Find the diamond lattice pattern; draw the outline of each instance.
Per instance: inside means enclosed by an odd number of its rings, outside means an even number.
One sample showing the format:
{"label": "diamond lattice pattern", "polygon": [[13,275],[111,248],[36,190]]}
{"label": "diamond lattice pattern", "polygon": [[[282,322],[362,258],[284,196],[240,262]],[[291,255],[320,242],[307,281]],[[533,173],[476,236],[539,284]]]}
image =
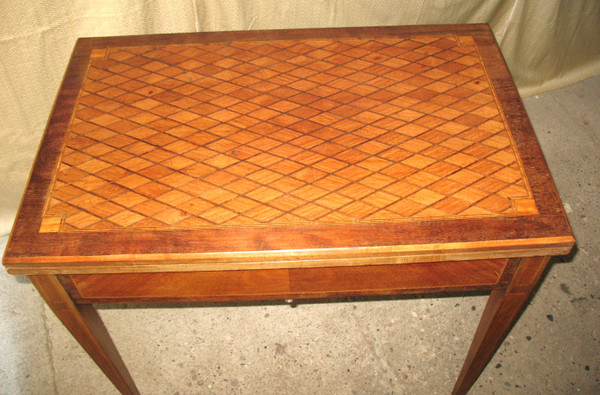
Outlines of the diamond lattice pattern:
{"label": "diamond lattice pattern", "polygon": [[60,219],[61,231],[124,228],[169,228],[213,226],[259,226],[263,224],[343,223],[404,220],[408,218],[518,215],[510,201],[531,196],[474,42],[468,38],[429,36],[405,38],[337,39],[227,43],[111,48],[104,57],[92,58],[77,104],[45,216]]}

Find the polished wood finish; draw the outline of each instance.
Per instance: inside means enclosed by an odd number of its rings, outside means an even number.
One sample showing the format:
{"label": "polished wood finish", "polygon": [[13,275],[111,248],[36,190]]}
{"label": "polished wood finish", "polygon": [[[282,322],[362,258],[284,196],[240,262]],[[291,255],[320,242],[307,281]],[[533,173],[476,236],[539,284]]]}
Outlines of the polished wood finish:
{"label": "polished wood finish", "polygon": [[265,255],[272,261],[288,261],[289,249],[325,254],[324,248],[351,258],[372,258],[389,249],[395,257],[429,254],[428,260],[462,245],[472,259],[486,258],[492,248],[500,258],[518,243],[523,254],[566,253],[574,241],[538,144],[495,41],[486,26],[469,25],[215,33],[81,39],[76,46],[36,161],[4,261],[11,273],[102,272],[211,270],[216,258],[234,268]]}
{"label": "polished wood finish", "polygon": [[461,218],[538,213],[472,36],[431,36],[226,42],[222,43],[109,48],[90,60],[52,191],[42,221],[40,232],[62,232],[122,229],[178,229],[223,226],[242,227],[305,224],[341,224],[397,221],[404,218]]}
{"label": "polished wood finish", "polygon": [[[551,255],[568,253],[575,241],[538,143],[495,40],[486,25],[453,25],[204,33],[79,39],[53,109],[3,261],[9,273],[29,275],[43,295],[59,295],[77,320],[60,318],[83,345],[108,336],[84,328],[98,325],[91,303],[141,301],[230,301],[476,290],[493,291],[455,391],[464,394],[476,379],[509,328]],[[84,346],[123,393],[134,389],[110,341],[98,341],[95,347]],[[56,308],[59,318],[67,313]]]}
{"label": "polished wood finish", "polygon": [[481,373],[514,322],[517,316],[543,272],[549,260],[549,257],[536,257],[521,260],[518,265],[508,287],[493,290],[489,298],[462,369],[453,390],[453,394],[466,394]]}
{"label": "polished wood finish", "polygon": [[459,291],[488,289],[498,284],[508,260],[493,260],[441,262],[394,265],[331,267],[298,269],[246,270],[163,273],[99,274],[82,274],[69,276],[75,298],[80,302],[181,301],[211,301],[260,300],[294,298],[336,297],[356,295],[386,295],[406,293],[420,293],[440,291]]}
{"label": "polished wood finish", "polygon": [[50,308],[97,364],[116,387],[124,394],[140,394],[105,327],[94,307],[90,305],[74,303],[55,275],[47,275],[45,276],[29,276],[30,280],[38,290]]}

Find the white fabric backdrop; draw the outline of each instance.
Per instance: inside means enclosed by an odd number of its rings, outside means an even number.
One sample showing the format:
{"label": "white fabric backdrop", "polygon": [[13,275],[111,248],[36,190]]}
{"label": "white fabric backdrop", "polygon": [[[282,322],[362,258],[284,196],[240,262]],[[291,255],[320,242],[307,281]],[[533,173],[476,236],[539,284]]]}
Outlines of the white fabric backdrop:
{"label": "white fabric backdrop", "polygon": [[76,37],[204,31],[324,27],[458,23],[489,23],[499,43],[521,94],[528,95],[566,85],[600,73],[600,0],[466,0],[458,1],[436,0],[218,0],[48,0],[36,2],[30,0],[14,1],[0,1],[0,162],[0,236],[9,232],[49,113]]}

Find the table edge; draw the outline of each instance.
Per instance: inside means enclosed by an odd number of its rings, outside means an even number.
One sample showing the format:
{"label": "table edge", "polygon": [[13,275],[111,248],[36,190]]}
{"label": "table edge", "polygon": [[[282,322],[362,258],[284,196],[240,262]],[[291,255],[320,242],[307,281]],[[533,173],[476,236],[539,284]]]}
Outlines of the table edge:
{"label": "table edge", "polygon": [[46,274],[64,274],[196,271],[267,269],[282,269],[340,266],[355,266],[417,263],[482,259],[520,258],[536,256],[566,255],[570,252],[575,242],[572,236],[562,236],[534,239],[522,239],[438,244],[314,249],[229,252],[185,254],[133,254],[94,256],[71,256],[22,258],[4,257],[4,264],[8,273],[29,275]]}

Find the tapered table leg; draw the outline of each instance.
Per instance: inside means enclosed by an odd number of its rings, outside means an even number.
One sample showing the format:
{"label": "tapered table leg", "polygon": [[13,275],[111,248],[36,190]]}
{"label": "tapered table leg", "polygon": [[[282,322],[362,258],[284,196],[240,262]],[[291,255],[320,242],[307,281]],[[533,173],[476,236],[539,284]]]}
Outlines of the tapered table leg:
{"label": "tapered table leg", "polygon": [[95,308],[91,305],[77,304],[73,301],[56,276],[52,275],[34,275],[29,277],[51,309],[117,388],[124,394],[139,394],[138,390]]}
{"label": "tapered table leg", "polygon": [[532,258],[524,258],[519,261],[513,275],[506,287],[493,290],[484,309],[483,314],[459,376],[452,393],[465,395],[482,372],[506,335],[517,317],[523,305],[529,298],[531,293],[548,263],[549,257],[534,257]]}

